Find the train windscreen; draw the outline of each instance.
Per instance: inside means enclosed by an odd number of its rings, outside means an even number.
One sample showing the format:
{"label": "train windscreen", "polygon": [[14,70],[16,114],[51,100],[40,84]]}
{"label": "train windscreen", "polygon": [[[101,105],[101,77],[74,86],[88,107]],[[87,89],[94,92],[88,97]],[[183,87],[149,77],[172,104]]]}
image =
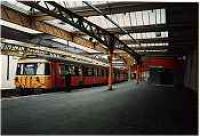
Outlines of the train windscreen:
{"label": "train windscreen", "polygon": [[50,73],[49,68],[49,64],[47,63],[18,63],[17,65],[17,69],[16,74],[19,75],[48,75]]}

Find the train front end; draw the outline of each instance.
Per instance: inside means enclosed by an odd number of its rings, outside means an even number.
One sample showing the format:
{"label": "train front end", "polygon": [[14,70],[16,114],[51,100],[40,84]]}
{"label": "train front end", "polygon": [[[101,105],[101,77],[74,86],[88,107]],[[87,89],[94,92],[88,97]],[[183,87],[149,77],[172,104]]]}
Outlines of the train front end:
{"label": "train front end", "polygon": [[20,92],[20,93],[24,93],[39,92],[43,91],[47,89],[51,89],[51,84],[52,80],[50,74],[50,65],[48,61],[44,59],[30,58],[20,59],[17,65],[16,76],[15,80],[16,90]]}

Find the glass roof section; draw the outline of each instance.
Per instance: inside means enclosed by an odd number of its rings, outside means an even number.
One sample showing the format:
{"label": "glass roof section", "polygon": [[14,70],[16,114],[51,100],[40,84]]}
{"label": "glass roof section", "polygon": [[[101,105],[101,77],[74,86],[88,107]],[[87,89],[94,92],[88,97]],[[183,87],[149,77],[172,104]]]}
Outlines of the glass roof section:
{"label": "glass roof section", "polygon": [[145,52],[167,52],[169,50],[167,49],[164,49],[160,50],[136,50],[134,51],[140,53]]}
{"label": "glass roof section", "polygon": [[[117,14],[107,15],[109,17],[121,27],[142,26],[149,25],[162,24],[166,24],[166,10],[164,9],[154,9],[152,10],[148,10],[129,12]],[[157,32],[135,33],[131,33],[131,36],[135,39],[142,39],[163,38],[168,38],[168,33],[167,31],[163,31],[161,32]],[[102,16],[90,16],[84,18],[86,19],[93,23],[98,25],[105,29],[112,28],[116,28],[116,26]],[[30,14],[30,7],[23,4],[14,0],[12,1],[2,1],[1,4],[15,9],[26,14]],[[58,19],[52,19],[54,20],[45,21],[45,22],[60,28],[64,30],[72,32],[76,32],[79,31],[78,29],[66,23],[65,23]],[[57,39],[53,39],[53,40],[69,46],[73,48],[78,48],[84,51],[91,53],[98,53],[98,51],[85,47],[76,44],[71,42],[56,38]],[[86,5],[81,1],[60,1],[56,0],[57,3],[66,8],[86,7]],[[142,47],[151,46],[168,46],[168,43],[142,43],[141,45]],[[114,1],[87,1],[91,4],[95,6],[95,5],[102,4],[106,4],[116,2]],[[12,27],[16,29],[21,29],[21,31],[24,31],[30,33],[39,33],[39,32],[32,30],[26,29],[16,26],[11,25],[10,27]],[[125,35],[120,35],[119,38],[121,40],[131,40],[131,39],[127,34]],[[127,45],[130,47],[137,47],[140,45],[132,44]],[[84,35],[83,37],[87,39],[89,39],[89,35]],[[1,25],[5,25],[5,23],[1,21]],[[51,6],[48,8],[53,9]],[[142,53],[142,50],[138,51]],[[158,51],[157,49],[155,52]]]}
{"label": "glass roof section", "polygon": [[169,44],[167,43],[143,43],[139,46],[138,44],[130,44],[127,46],[132,47],[147,47],[160,46],[169,46]]}
{"label": "glass roof section", "polygon": [[[168,38],[168,32],[166,31],[164,32],[153,32],[139,33],[130,33],[133,38],[136,39],[145,39],[160,38]],[[127,35],[122,35],[118,38],[121,40],[127,40],[132,39]]]}
{"label": "glass roof section", "polygon": [[[11,8],[16,10],[25,14],[30,14],[31,13],[30,9],[32,8],[30,7],[25,5],[15,0],[12,0],[8,1],[0,1],[1,5],[3,5]],[[39,11],[37,10],[36,10],[34,11]]]}
{"label": "glass roof section", "polygon": [[[86,5],[81,1],[75,0],[77,1],[61,1],[57,0],[56,2],[63,6],[63,7],[68,8],[73,8],[82,7],[86,7]],[[108,1],[103,0],[99,1],[86,1],[93,5],[96,5],[108,3]]]}
{"label": "glass roof section", "polygon": [[[147,10],[134,12],[123,13],[110,15],[107,16],[109,17],[120,26],[122,27],[135,26],[147,25],[160,24],[165,24],[166,22],[166,13],[165,9],[155,9],[151,10]],[[106,29],[116,27],[115,25],[114,25],[109,21],[102,16],[91,16],[89,17],[84,17],[88,20]]]}

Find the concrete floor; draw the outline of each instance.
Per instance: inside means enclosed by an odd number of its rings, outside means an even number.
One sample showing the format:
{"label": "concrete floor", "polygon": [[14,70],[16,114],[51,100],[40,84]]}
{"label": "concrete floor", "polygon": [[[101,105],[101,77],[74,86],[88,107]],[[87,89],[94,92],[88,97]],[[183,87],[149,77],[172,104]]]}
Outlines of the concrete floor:
{"label": "concrete floor", "polygon": [[172,87],[150,86],[145,84],[137,85],[132,81],[130,82],[126,82],[114,85],[114,91],[107,91],[107,86],[80,89],[74,90],[70,93],[64,92],[57,92],[39,95],[40,96],[31,96],[12,98],[2,98],[2,134],[192,134],[197,133],[197,104],[196,106],[197,95],[193,94],[192,91],[177,89]]}

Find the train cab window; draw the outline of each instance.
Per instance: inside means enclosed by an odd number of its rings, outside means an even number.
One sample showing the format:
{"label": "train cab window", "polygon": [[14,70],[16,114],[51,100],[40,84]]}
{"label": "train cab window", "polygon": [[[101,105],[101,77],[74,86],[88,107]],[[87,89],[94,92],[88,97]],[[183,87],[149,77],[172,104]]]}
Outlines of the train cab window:
{"label": "train cab window", "polygon": [[37,65],[36,63],[28,63],[24,64],[24,71],[23,71],[25,75],[36,75]]}
{"label": "train cab window", "polygon": [[50,67],[49,63],[45,63],[45,75],[50,75]]}
{"label": "train cab window", "polygon": [[16,75],[22,75],[23,73],[23,64],[19,63],[17,65]]}
{"label": "train cab window", "polygon": [[36,73],[40,75],[43,74],[44,74],[45,68],[45,64],[43,63],[38,63],[37,65],[37,69]]}
{"label": "train cab window", "polygon": [[37,67],[36,72],[37,75],[49,75],[50,74],[50,70],[49,63],[37,63]]}

